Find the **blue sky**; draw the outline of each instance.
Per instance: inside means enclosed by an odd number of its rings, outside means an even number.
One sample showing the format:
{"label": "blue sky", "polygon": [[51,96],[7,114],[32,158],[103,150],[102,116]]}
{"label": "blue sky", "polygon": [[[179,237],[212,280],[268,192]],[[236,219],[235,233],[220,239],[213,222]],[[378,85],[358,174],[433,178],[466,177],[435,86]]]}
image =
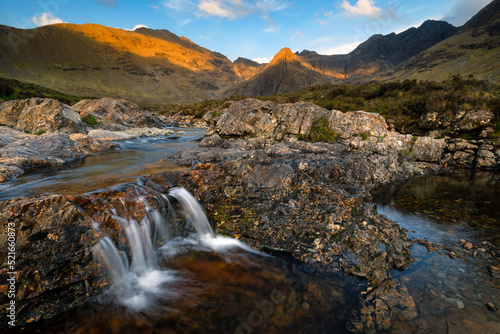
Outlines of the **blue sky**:
{"label": "blue sky", "polygon": [[133,29],[138,26],[146,26],[153,29],[166,29],[180,36],[184,36],[196,43],[211,50],[219,52],[234,60],[240,56],[262,62],[269,61],[282,47],[290,47],[293,51],[312,50],[322,54],[346,54],[372,35],[403,31],[412,26],[418,26],[427,19],[445,20],[457,26],[462,25],[492,0],[328,0],[259,0],[255,1],[241,0],[134,0],[0,0],[0,24],[26,29],[48,24],[62,22],[81,24],[86,23],[95,23],[123,29]]}

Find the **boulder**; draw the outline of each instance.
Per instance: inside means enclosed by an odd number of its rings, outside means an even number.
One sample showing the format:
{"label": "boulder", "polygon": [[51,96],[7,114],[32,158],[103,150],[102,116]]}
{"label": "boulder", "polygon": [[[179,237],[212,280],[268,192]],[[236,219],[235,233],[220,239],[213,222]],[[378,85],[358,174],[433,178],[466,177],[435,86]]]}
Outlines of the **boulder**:
{"label": "boulder", "polygon": [[454,130],[464,132],[478,129],[490,126],[494,116],[493,112],[488,110],[470,110],[468,111],[457,114],[455,118],[453,124]]}
{"label": "boulder", "polygon": [[[19,198],[0,202],[0,223],[3,227],[0,233],[0,244],[7,245],[10,236],[8,231],[15,231],[15,266],[17,285],[16,303],[17,315],[16,320],[18,325],[40,320],[68,310],[87,301],[89,294],[89,289],[94,290],[96,286],[92,280],[96,275],[96,265],[93,261],[93,256],[91,248],[98,240],[98,235],[92,227],[92,220],[79,206],[62,196],[55,195],[38,198]],[[9,269],[7,261],[2,261],[0,268],[0,277],[5,285]],[[7,246],[0,250],[1,258],[7,259]]]}
{"label": "boulder", "polygon": [[418,137],[412,148],[412,153],[417,161],[434,162],[439,162],[443,154],[443,151],[446,146],[445,141],[440,139],[433,139],[426,137]]}
{"label": "boulder", "polygon": [[371,113],[363,111],[355,111],[344,113],[336,110],[332,110],[329,115],[329,123],[331,128],[342,135],[342,138],[350,138],[356,136],[360,136],[363,134],[380,137],[386,135],[388,132],[388,127],[384,118],[380,115],[376,113]]}
{"label": "boulder", "polygon": [[21,174],[25,171],[38,168],[51,167],[80,159],[90,154],[83,144],[77,141],[72,140],[68,134],[56,133],[48,133],[38,136],[31,136],[9,143],[0,149],[0,182],[5,182]]}
{"label": "boulder", "polygon": [[120,131],[135,127],[156,127],[161,128],[163,125],[160,119],[154,114],[143,111],[134,103],[127,100],[118,100],[107,97],[99,99],[85,99],[73,105],[74,109],[84,116],[90,115],[94,116],[99,123],[99,128],[102,129],[114,131]]}
{"label": "boulder", "polygon": [[31,133],[36,133],[40,131],[52,132],[57,131],[65,133],[75,133],[80,132],[85,133],[87,126],[81,119],[80,115],[71,107],[56,100],[44,98],[29,98],[31,99],[16,100],[5,102],[0,105],[0,123],[14,129]]}
{"label": "boulder", "polygon": [[387,125],[384,118],[378,114],[359,111],[345,113],[335,110],[330,111],[310,103],[299,102],[292,104],[278,104],[268,101],[262,101],[255,99],[247,99],[230,104],[228,108],[222,110],[220,114],[212,119],[212,124],[207,131],[206,136],[217,134],[221,136],[247,136],[274,140],[280,140],[286,137],[300,135],[305,137],[309,134],[314,123],[319,119],[325,119],[328,123],[329,129],[341,134],[342,138],[349,138],[366,134],[374,136],[383,136],[387,134]]}

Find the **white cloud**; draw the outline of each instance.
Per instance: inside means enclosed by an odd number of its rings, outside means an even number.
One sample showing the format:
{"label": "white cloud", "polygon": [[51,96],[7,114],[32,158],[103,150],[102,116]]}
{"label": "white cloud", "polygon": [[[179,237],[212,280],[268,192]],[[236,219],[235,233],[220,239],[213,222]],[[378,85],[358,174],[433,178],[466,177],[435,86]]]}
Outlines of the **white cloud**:
{"label": "white cloud", "polygon": [[362,43],[362,41],[358,41],[356,42],[352,42],[337,46],[320,49],[317,51],[319,54],[328,55],[340,55],[347,54],[354,50],[358,45]]}
{"label": "white cloud", "polygon": [[134,31],[140,28],[148,28],[149,30],[149,27],[143,24],[137,24],[137,26],[136,24],[132,30]]}
{"label": "white cloud", "polygon": [[156,10],[159,10],[160,7],[156,5],[154,5],[148,4],[148,7],[150,7]]}
{"label": "white cloud", "polygon": [[296,38],[298,37],[302,37],[302,38],[306,39],[305,35],[300,31],[297,30],[290,38],[290,41],[292,41]]}
{"label": "white cloud", "polygon": [[317,19],[314,21],[318,23],[322,26],[324,26],[328,25],[328,23],[322,20],[318,19]]}
{"label": "white cloud", "polygon": [[200,0],[198,7],[201,13],[206,14],[210,16],[214,16],[231,19],[234,19],[238,17],[242,17],[247,15],[251,12],[249,8],[247,8],[247,4],[243,3],[242,0]]}
{"label": "white cloud", "polygon": [[478,12],[487,5],[493,1],[491,0],[458,0],[457,2],[447,15],[442,19],[456,26],[461,26],[474,16]]}
{"label": "white cloud", "polygon": [[47,12],[46,12],[38,16],[35,15],[28,20],[37,26],[43,26],[47,25],[60,23],[64,23],[60,18],[54,17],[51,13]]}
{"label": "white cloud", "polygon": [[269,58],[253,58],[253,62],[254,61],[261,64],[269,63],[272,59],[272,57],[267,57]]}
{"label": "white cloud", "polygon": [[354,6],[349,3],[348,1],[344,0],[340,7],[344,9],[344,15],[348,17],[366,16],[371,19],[375,19],[375,18],[379,17],[382,12],[382,10],[374,5],[374,0],[358,0]]}

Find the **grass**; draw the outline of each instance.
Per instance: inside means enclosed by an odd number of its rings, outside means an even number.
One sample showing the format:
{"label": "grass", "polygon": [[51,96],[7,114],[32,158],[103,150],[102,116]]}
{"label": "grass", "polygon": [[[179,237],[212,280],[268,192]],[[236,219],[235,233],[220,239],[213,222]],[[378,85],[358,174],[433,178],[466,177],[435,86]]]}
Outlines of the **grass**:
{"label": "grass", "polygon": [[33,84],[12,79],[0,78],[0,98],[5,101],[19,99],[34,98],[32,97],[48,98],[55,99],[63,103],[71,105],[77,103],[84,98],[63,93]]}

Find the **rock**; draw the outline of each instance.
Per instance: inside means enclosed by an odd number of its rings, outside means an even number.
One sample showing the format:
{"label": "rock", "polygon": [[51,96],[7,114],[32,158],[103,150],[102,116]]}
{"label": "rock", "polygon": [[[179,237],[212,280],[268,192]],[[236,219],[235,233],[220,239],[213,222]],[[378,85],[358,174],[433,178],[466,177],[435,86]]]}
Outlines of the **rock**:
{"label": "rock", "polygon": [[474,249],[473,248],[473,244],[469,242],[464,242],[466,243],[463,243],[462,247],[468,250]]}
{"label": "rock", "polygon": [[498,310],[496,306],[491,302],[490,302],[486,304],[487,308],[491,311],[497,312]]}
{"label": "rock", "polygon": [[448,254],[451,259],[453,259],[457,257],[457,254],[455,252],[451,252]]}
{"label": "rock", "polygon": [[438,162],[441,158],[443,154],[443,150],[446,146],[445,140],[437,139],[433,139],[426,137],[418,137],[412,148],[412,153],[416,160],[420,161],[433,162]]}
{"label": "rock", "polygon": [[121,131],[135,127],[139,127],[162,128],[163,124],[159,117],[151,113],[143,111],[135,104],[127,100],[118,100],[105,97],[107,98],[95,99],[85,99],[72,106],[76,111],[94,116],[99,123],[99,128],[101,129],[115,131]]}
{"label": "rock", "polygon": [[123,140],[139,138],[141,137],[164,136],[173,132],[169,129],[147,128],[132,128],[127,130],[119,131],[114,131],[99,129],[89,131],[88,137],[94,140],[107,141]]}
{"label": "rock", "polygon": [[493,120],[494,116],[493,112],[488,110],[470,110],[466,112],[458,114],[453,121],[454,130],[459,131],[469,131],[484,127],[491,126],[491,121]]}
{"label": "rock", "polygon": [[90,154],[83,144],[77,141],[72,140],[69,135],[60,133],[48,133],[38,136],[30,136],[20,140],[11,143],[0,149],[0,181],[5,182],[21,174],[25,171],[32,170],[38,168],[57,166],[62,164],[80,159]]}
{"label": "rock", "polygon": [[428,130],[432,130],[438,127],[441,123],[439,119],[439,113],[435,111],[430,111],[432,112],[426,112],[428,113],[422,115],[419,121],[419,126],[421,129]]}
{"label": "rock", "polygon": [[[17,314],[16,325],[20,325],[56,315],[86,302],[98,285],[94,283],[97,268],[93,260],[91,248],[98,240],[98,235],[92,227],[92,219],[85,214],[78,205],[61,196],[48,196],[34,199],[20,198],[0,202],[0,225],[10,227],[16,231],[16,260],[17,284],[16,309],[22,311]],[[3,261],[0,268],[2,282],[6,281],[8,269],[7,261]],[[7,245],[8,235],[8,228],[3,228],[0,233],[0,241],[1,245]],[[7,246],[0,250],[2,258],[7,258]]]}
{"label": "rock", "polygon": [[5,146],[18,140],[24,139],[30,136],[24,132],[6,127],[4,126],[0,126],[0,149]]}
{"label": "rock", "polygon": [[489,265],[487,268],[490,273],[492,277],[496,278],[500,278],[500,265],[496,266]]}
{"label": "rock", "polygon": [[80,115],[71,107],[53,99],[37,98],[30,98],[30,99],[7,101],[0,105],[0,123],[14,129],[31,133],[35,133],[42,131],[52,132],[57,131],[67,133],[77,133],[75,132],[85,133],[87,126],[81,119]]}
{"label": "rock", "polygon": [[210,147],[217,146],[221,145],[224,141],[219,135],[215,134],[213,135],[208,137],[204,137],[200,143],[199,146],[202,147]]}
{"label": "rock", "polygon": [[306,136],[310,133],[313,123],[319,119],[327,119],[328,127],[345,138],[367,134],[378,137],[387,134],[387,125],[383,117],[375,113],[370,113],[359,111],[344,113],[334,110],[330,111],[310,103],[299,102],[292,104],[278,104],[268,101],[262,101],[255,99],[247,99],[230,104],[228,108],[222,110],[218,116],[212,120],[212,124],[207,131],[207,137],[217,134],[223,137],[228,136],[255,137],[274,141],[278,141],[288,136]]}

